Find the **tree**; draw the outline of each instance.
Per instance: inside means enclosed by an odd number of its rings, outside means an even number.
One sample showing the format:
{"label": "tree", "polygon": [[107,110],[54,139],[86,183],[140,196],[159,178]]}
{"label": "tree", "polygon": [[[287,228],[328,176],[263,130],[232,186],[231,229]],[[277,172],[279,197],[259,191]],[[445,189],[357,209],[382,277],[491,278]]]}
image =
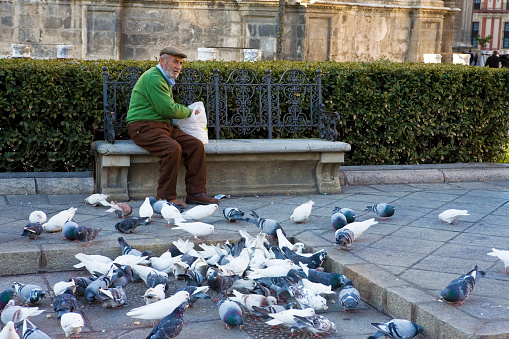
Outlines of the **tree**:
{"label": "tree", "polygon": [[488,44],[492,39],[492,37],[493,36],[489,35],[482,38],[480,36],[476,36],[474,39],[478,42],[476,43],[482,48],[480,49],[484,49],[486,44]]}

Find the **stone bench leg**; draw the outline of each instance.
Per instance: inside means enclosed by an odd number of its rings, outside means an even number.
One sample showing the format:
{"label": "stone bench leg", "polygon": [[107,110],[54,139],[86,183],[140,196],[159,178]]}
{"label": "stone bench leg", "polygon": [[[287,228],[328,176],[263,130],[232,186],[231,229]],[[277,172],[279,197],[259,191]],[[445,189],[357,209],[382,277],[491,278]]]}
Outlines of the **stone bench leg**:
{"label": "stone bench leg", "polygon": [[96,181],[95,184],[95,192],[96,192],[108,195],[108,199],[119,201],[129,201],[128,186],[128,175],[130,164],[130,155],[114,155],[110,156],[106,155],[96,155],[95,172]]}
{"label": "stone bench leg", "polygon": [[339,177],[339,171],[340,165],[344,160],[344,153],[321,153],[319,162],[316,166],[315,171],[317,186],[319,193],[325,193],[330,194],[341,193],[341,187]]}

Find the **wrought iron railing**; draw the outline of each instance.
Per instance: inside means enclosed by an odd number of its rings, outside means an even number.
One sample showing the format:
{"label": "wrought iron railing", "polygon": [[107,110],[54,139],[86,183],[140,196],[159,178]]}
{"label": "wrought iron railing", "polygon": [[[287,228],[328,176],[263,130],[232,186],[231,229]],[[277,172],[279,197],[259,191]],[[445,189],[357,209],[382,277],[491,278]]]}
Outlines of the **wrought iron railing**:
{"label": "wrought iron railing", "polygon": [[[317,69],[315,79],[310,82],[301,70],[294,69],[285,71],[279,80],[272,77],[269,69],[259,81],[251,70],[244,69],[235,69],[225,81],[221,76],[218,69],[214,69],[211,78],[207,81],[199,70],[185,67],[181,72],[173,89],[176,102],[187,105],[197,101],[203,101],[208,119],[209,135],[216,139],[230,138],[234,136],[255,135],[260,138],[287,137],[295,134],[318,129],[320,138],[336,141],[337,137],[336,125],[339,121],[339,114],[334,112],[324,112],[322,102],[321,71]],[[132,90],[137,80],[144,70],[136,67],[126,67],[117,78],[108,73],[108,67],[103,67],[104,132],[106,140],[113,143],[116,136],[125,135],[126,117]]]}

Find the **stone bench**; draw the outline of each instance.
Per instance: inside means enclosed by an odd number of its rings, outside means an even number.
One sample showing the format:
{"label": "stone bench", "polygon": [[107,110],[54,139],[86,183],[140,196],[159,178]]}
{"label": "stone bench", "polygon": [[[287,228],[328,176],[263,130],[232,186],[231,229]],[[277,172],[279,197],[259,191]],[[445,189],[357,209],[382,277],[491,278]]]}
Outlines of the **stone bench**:
{"label": "stone bench", "polygon": [[[256,194],[326,193],[340,193],[339,167],[344,160],[344,153],[350,150],[350,145],[343,142],[313,139],[230,139],[228,140],[211,140],[205,147],[207,158],[207,190],[209,194],[251,195]],[[110,199],[120,201],[143,198],[147,196],[156,196],[158,175],[158,159],[136,145],[130,140],[118,140],[113,144],[103,141],[95,141],[92,146],[95,157],[95,191],[108,195]],[[181,164],[177,189],[180,194],[185,194],[184,179],[184,168]]]}

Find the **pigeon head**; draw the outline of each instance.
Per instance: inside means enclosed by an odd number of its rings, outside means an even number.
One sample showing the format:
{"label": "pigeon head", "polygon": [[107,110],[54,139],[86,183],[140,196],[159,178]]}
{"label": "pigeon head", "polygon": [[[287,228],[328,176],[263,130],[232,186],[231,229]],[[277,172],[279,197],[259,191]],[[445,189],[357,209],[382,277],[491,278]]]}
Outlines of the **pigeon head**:
{"label": "pigeon head", "polygon": [[441,299],[446,300],[444,301],[454,302],[458,301],[462,299],[462,296],[459,295],[458,291],[460,290],[449,287],[446,287],[441,293]]}
{"label": "pigeon head", "polygon": [[336,231],[335,236],[336,244],[345,246],[352,243],[354,239],[354,234],[351,230],[347,229],[340,229]]}

